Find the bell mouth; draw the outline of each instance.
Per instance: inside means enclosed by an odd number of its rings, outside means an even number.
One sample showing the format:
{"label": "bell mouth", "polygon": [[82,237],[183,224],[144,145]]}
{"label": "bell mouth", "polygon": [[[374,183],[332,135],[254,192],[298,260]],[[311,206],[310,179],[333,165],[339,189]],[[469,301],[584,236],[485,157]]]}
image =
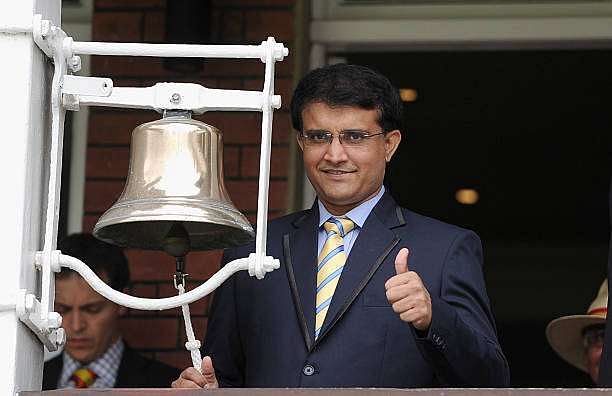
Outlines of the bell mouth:
{"label": "bell mouth", "polygon": [[123,247],[151,250],[163,250],[164,240],[176,222],[182,223],[188,234],[192,250],[209,250],[240,246],[252,241],[255,235],[252,227],[242,213],[233,207],[215,200],[174,198],[132,200],[128,202],[116,204],[106,212],[102,216],[96,224],[93,231],[94,236],[106,242]]}

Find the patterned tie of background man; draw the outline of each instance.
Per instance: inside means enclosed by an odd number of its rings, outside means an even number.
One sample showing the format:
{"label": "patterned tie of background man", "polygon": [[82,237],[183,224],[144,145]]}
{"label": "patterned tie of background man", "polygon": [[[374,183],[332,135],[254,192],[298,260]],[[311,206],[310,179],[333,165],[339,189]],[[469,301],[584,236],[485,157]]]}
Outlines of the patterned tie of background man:
{"label": "patterned tie of background man", "polygon": [[91,386],[95,382],[97,375],[90,369],[86,367],[78,368],[72,375],[70,380],[74,382],[76,388],[87,388]]}

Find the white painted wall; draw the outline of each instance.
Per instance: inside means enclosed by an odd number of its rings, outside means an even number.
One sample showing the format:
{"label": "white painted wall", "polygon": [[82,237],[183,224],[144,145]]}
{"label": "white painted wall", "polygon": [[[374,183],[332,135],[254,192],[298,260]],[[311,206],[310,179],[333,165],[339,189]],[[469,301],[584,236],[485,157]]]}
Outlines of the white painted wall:
{"label": "white painted wall", "polygon": [[[0,51],[2,58],[0,65],[0,122],[2,126],[2,144],[0,148],[0,180],[3,186],[0,196],[0,237],[3,249],[3,270],[0,279],[0,297],[4,302],[11,301],[11,295],[21,288],[40,293],[36,288],[37,274],[33,266],[35,251],[42,249],[43,211],[46,190],[44,162],[48,157],[47,141],[50,128],[49,97],[52,68],[44,55],[34,43],[31,34],[18,33],[14,34],[0,33]],[[0,312],[0,394],[9,395],[25,390],[40,390],[42,378],[43,346],[24,324],[18,320],[14,310]],[[20,0],[5,6],[0,14],[0,26],[31,25],[33,14],[40,13],[55,24],[60,25],[60,0]]]}

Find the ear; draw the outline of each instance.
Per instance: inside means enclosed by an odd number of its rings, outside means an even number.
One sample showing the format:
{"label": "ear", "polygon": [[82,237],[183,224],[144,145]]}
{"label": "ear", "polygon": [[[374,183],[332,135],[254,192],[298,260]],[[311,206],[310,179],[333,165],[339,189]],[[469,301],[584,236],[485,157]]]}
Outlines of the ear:
{"label": "ear", "polygon": [[304,147],[303,146],[303,142],[301,138],[300,139],[300,134],[298,133],[296,133],[296,139],[299,146],[302,151],[303,151]]}
{"label": "ear", "polygon": [[390,162],[401,141],[401,132],[398,130],[394,130],[385,134],[385,159],[387,163]]}

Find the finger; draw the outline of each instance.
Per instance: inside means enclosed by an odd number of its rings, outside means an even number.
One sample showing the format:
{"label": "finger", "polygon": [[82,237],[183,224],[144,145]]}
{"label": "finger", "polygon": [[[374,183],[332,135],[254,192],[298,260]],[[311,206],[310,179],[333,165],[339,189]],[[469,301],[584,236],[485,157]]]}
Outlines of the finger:
{"label": "finger", "polygon": [[406,322],[413,323],[418,321],[424,317],[424,314],[420,311],[416,309],[412,309],[402,313],[399,315],[401,319],[402,320]]}
{"label": "finger", "polygon": [[182,372],[179,379],[190,381],[196,384],[200,387],[204,387],[205,383],[206,385],[206,380],[203,374],[201,374],[198,370],[193,367],[189,367]]}
{"label": "finger", "polygon": [[420,294],[418,285],[413,284],[415,283],[408,284],[402,284],[391,288],[386,291],[386,296],[388,301],[392,304],[400,300],[407,298],[414,299]]}
{"label": "finger", "polygon": [[208,388],[214,388],[218,387],[218,383],[216,377],[214,367],[210,356],[205,356],[202,361],[202,373],[205,379]]}
{"label": "finger", "polygon": [[174,388],[193,388],[197,389],[202,388],[202,387],[195,383],[195,382],[181,378],[179,378],[171,383],[171,387]]}
{"label": "finger", "polygon": [[395,266],[396,274],[400,274],[405,273],[409,271],[408,265],[408,261],[409,251],[407,248],[402,248],[398,253],[395,260]]}
{"label": "finger", "polygon": [[423,283],[420,278],[416,272],[409,271],[409,272],[404,273],[397,275],[395,275],[387,280],[385,284],[385,289],[388,290],[394,287],[407,284],[412,284],[419,285]]}

